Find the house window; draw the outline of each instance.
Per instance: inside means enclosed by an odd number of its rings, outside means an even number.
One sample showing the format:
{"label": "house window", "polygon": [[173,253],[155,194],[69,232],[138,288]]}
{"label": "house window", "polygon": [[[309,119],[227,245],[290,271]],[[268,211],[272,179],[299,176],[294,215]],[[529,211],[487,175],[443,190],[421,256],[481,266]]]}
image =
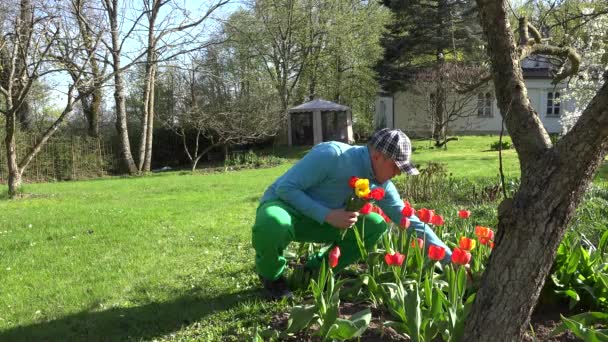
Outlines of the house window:
{"label": "house window", "polygon": [[560,116],[560,93],[558,92],[548,92],[547,95],[547,109],[546,114],[547,116],[556,117]]}
{"label": "house window", "polygon": [[478,116],[479,117],[492,117],[493,115],[492,111],[493,103],[493,97],[491,93],[489,92],[485,92],[487,93],[482,93],[478,94],[477,110]]}

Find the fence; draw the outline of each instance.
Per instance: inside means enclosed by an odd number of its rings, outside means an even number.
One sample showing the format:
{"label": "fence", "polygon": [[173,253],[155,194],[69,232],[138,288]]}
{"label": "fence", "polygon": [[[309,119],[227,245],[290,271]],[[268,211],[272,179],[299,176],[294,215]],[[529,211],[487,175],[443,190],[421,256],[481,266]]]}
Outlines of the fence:
{"label": "fence", "polygon": [[[90,178],[104,176],[117,169],[118,162],[115,157],[110,143],[105,143],[98,138],[82,137],[53,137],[44,145],[41,150],[32,160],[24,172],[23,182],[43,182],[57,180],[69,180]],[[39,138],[32,136],[17,136],[17,153],[18,163],[37,142]],[[5,142],[1,138],[0,143],[0,183],[6,183],[8,178],[8,172]]]}

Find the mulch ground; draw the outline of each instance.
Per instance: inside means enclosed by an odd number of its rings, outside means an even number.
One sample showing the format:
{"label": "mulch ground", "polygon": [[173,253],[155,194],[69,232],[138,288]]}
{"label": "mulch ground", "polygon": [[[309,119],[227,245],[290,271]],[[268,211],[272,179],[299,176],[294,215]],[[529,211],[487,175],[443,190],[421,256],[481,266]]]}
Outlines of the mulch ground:
{"label": "mulch ground", "polygon": [[[580,341],[572,333],[568,331],[554,337],[550,337],[551,331],[560,324],[560,312],[568,317],[569,313],[564,308],[547,306],[537,308],[531,317],[531,321],[536,339],[529,332],[524,341],[528,342],[538,341],[561,342]],[[372,320],[369,327],[363,335],[360,340],[366,342],[382,341],[399,342],[407,342],[411,340],[391,328],[384,327],[382,323],[386,320],[391,320],[390,316],[385,312],[379,309],[371,308],[372,314]],[[283,340],[284,341],[293,341],[316,342],[321,341],[320,337],[312,335],[318,327],[313,326],[309,329],[300,332]],[[348,318],[353,314],[367,307],[367,305],[347,303],[341,303],[340,312],[340,316],[344,318]],[[289,316],[286,312],[277,314],[273,317],[270,325],[274,329],[281,331],[286,329]]]}

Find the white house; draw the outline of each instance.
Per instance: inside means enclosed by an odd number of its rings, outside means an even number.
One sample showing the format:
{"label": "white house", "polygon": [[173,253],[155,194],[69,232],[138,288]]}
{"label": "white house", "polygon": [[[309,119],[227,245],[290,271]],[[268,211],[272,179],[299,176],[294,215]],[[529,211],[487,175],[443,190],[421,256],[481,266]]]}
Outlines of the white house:
{"label": "white house", "polygon": [[[560,119],[565,109],[572,110],[573,104],[569,101],[560,101],[567,90],[565,82],[553,86],[551,75],[551,65],[541,58],[524,60],[522,66],[529,99],[539,115],[545,127],[549,133],[562,133],[562,125]],[[431,135],[432,124],[428,108],[429,99],[409,91],[401,91],[391,94],[383,93],[376,98],[375,123],[376,128],[386,127],[403,129],[408,135],[416,137],[427,137]],[[480,90],[466,103],[468,116],[457,119],[449,124],[448,129],[449,134],[476,134],[499,133],[501,129],[501,117],[494,94],[494,88],[491,83],[486,87]]]}

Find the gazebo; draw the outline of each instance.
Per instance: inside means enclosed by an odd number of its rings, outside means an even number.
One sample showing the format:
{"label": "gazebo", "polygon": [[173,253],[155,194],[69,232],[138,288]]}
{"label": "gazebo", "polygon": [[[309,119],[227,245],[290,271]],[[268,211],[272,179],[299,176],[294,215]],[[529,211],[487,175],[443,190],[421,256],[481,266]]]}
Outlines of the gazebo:
{"label": "gazebo", "polygon": [[352,114],[349,107],[321,99],[315,99],[292,108],[288,110],[289,119],[288,122],[288,140],[289,146],[300,145],[315,145],[321,142],[334,140],[349,143],[353,142],[352,118]]}

